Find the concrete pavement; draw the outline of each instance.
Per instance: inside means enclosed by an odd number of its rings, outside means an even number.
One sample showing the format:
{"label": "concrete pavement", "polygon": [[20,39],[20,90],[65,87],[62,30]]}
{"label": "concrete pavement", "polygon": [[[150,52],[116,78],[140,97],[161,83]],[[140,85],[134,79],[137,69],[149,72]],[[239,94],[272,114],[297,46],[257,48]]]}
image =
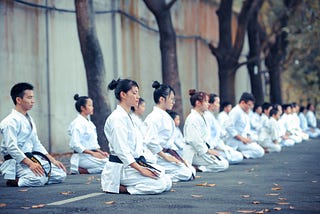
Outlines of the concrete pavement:
{"label": "concrete pavement", "polygon": [[319,159],[320,145],[320,139],[313,139],[291,147],[285,147],[281,153],[270,153],[259,159],[247,159],[237,165],[231,165],[227,171],[218,173],[198,173],[195,181],[174,183],[173,188],[170,192],[157,195],[144,195],[106,194],[100,190],[100,175],[69,175],[65,182],[61,184],[29,188],[7,187],[1,176],[0,183],[0,213],[81,213],[159,213],[270,213],[320,213],[320,164]]}

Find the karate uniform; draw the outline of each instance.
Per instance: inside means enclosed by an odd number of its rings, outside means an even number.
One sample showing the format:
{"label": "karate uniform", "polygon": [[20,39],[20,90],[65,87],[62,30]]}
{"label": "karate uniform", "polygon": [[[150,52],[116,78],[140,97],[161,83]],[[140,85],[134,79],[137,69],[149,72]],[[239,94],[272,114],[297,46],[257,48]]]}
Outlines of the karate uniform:
{"label": "karate uniform", "polygon": [[317,137],[320,136],[320,130],[317,126],[317,120],[315,115],[313,111],[309,110],[308,110],[306,114],[307,124],[308,122],[308,127],[313,129],[314,132],[317,133]]}
{"label": "karate uniform", "polygon": [[209,124],[210,128],[210,132],[212,140],[215,142],[215,147],[218,151],[224,158],[228,160],[229,164],[236,164],[242,161],[243,160],[243,156],[241,152],[235,150],[231,147],[225,144],[221,137],[222,128],[212,112],[208,111],[206,111],[204,115]]}
{"label": "karate uniform", "polygon": [[213,148],[215,143],[211,139],[210,132],[210,128],[203,115],[202,115],[192,108],[190,113],[187,117],[184,126],[184,131],[186,143],[184,150],[184,158],[189,162],[193,164],[198,166],[202,171],[209,172],[217,172],[226,170],[229,166],[228,161],[224,158],[221,155],[217,157],[206,152],[210,149],[207,147]]}
{"label": "karate uniform", "polygon": [[237,105],[230,111],[229,115],[231,119],[232,122],[226,129],[230,136],[226,142],[226,144],[239,151],[247,158],[259,158],[263,156],[264,154],[264,149],[259,145],[255,142],[250,142],[252,143],[245,144],[235,138],[236,135],[240,135],[244,137],[247,137],[250,132],[250,121],[247,113],[243,111],[239,105]]}
{"label": "karate uniform", "polygon": [[[2,156],[10,155],[12,159],[7,160],[1,165],[0,170],[2,175],[4,175],[4,179],[14,180],[19,177],[18,185],[19,187],[24,186],[42,186],[46,184],[59,183],[65,180],[66,174],[63,170],[52,164],[51,175],[49,179],[45,175],[41,176],[37,176],[30,170],[28,166],[20,162],[27,156],[23,153],[37,151],[43,153],[44,155],[48,154],[47,150],[43,146],[38,138],[37,133],[36,126],[32,118],[29,115],[29,119],[24,115],[17,111],[13,109],[11,113],[5,119],[1,121],[0,126],[2,137],[1,145],[0,149]],[[37,157],[38,160],[42,163],[44,168],[47,169],[49,168],[49,163]]]}
{"label": "karate uniform", "polygon": [[[144,122],[147,126],[147,135],[146,139],[147,145],[153,154],[157,154],[164,149],[171,149],[176,151],[177,149],[174,143],[174,135],[175,125],[173,120],[167,112],[163,110],[156,106],[154,106],[152,111],[146,118]],[[187,167],[184,163],[177,164],[172,162],[168,162],[158,155],[157,156],[157,164],[158,164],[165,168],[166,173],[170,176],[173,182],[182,181],[187,181],[191,179],[195,176],[196,171],[191,165]],[[166,153],[167,156],[171,154]]]}
{"label": "karate uniform", "polygon": [[[104,127],[104,131],[109,143],[110,154],[118,157],[123,163],[111,162],[112,161],[107,162],[101,174],[101,183],[103,191],[114,193],[119,193],[120,184],[127,187],[127,191],[131,194],[158,194],[170,190],[172,183],[170,177],[163,173],[158,179],[153,179],[142,175],[135,169],[129,165],[136,161],[134,160],[142,155],[143,155],[143,143],[137,140],[137,129],[129,115],[119,104],[107,119]],[[161,168],[160,166],[152,165],[156,168]]]}
{"label": "karate uniform", "polygon": [[78,167],[85,168],[91,174],[97,173],[101,173],[103,169],[105,164],[108,160],[108,158],[100,159],[88,154],[83,153],[84,150],[95,150],[100,148],[97,139],[97,134],[95,125],[88,119],[79,114],[70,124],[68,130],[68,134],[71,138],[69,144],[70,148],[75,152],[71,157],[70,161],[71,165],[70,169],[72,173],[78,174]]}
{"label": "karate uniform", "polygon": [[[262,147],[266,148],[268,152],[279,152],[281,151],[280,138],[280,132],[279,130],[277,121],[273,118],[271,116],[271,118],[264,121],[264,125],[261,128],[259,132],[259,138],[258,142]],[[277,140],[279,144],[276,144],[272,141],[274,141]]]}
{"label": "karate uniform", "polygon": [[232,124],[231,118],[229,116],[225,111],[221,111],[218,115],[217,120],[218,118],[218,122],[221,128],[221,137],[224,141],[224,142],[228,139],[229,135],[227,131],[226,130],[227,127],[231,124]]}
{"label": "karate uniform", "polygon": [[299,116],[300,124],[301,129],[311,137],[309,138],[318,138],[316,137],[320,136],[320,132],[319,128],[318,130],[311,127],[308,127],[308,124],[306,116],[301,112],[297,115]]}
{"label": "karate uniform", "polygon": [[302,138],[298,133],[294,131],[294,128],[292,118],[290,115],[291,114],[284,113],[281,117],[280,119],[282,122],[286,132],[290,133],[290,134],[289,138],[293,140],[294,140],[295,143],[301,143],[303,139]]}

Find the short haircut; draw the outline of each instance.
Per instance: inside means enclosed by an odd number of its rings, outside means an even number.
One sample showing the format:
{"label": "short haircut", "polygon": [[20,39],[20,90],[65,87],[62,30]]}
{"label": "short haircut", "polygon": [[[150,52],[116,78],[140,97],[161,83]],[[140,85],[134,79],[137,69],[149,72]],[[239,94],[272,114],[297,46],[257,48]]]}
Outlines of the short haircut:
{"label": "short haircut", "polygon": [[25,82],[20,82],[22,83],[18,83],[14,85],[11,89],[10,95],[11,95],[12,100],[15,106],[17,104],[16,99],[18,97],[23,98],[25,91],[26,90],[33,90],[34,86],[29,83]]}
{"label": "short haircut", "polygon": [[255,98],[254,98],[253,94],[246,92],[244,92],[241,96],[239,102],[239,104],[242,100],[243,101],[246,103],[250,101],[255,102]]}

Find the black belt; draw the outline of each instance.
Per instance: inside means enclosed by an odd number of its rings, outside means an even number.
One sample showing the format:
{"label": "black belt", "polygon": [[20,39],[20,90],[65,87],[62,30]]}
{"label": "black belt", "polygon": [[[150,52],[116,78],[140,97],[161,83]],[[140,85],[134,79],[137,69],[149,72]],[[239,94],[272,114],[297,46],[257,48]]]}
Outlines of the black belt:
{"label": "black belt", "polygon": [[[26,156],[34,162],[40,164],[44,171],[46,176],[47,177],[49,178],[51,174],[51,162],[47,156],[42,153],[37,151],[32,151],[34,152],[28,152],[24,153]],[[48,172],[46,171],[41,163],[34,155],[38,155],[42,158],[46,160],[48,162],[50,167],[49,166],[49,170]],[[11,155],[9,154],[8,154],[4,156],[4,159],[7,160],[13,159]],[[49,182],[49,179],[48,180]]]}
{"label": "black belt", "polygon": [[[153,169],[159,172],[162,172],[149,164],[147,162],[144,156],[140,156],[139,158],[135,158],[136,162],[140,165],[148,168]],[[111,162],[120,163],[124,163],[117,157],[119,156],[111,155],[110,153],[109,157],[109,161]]]}

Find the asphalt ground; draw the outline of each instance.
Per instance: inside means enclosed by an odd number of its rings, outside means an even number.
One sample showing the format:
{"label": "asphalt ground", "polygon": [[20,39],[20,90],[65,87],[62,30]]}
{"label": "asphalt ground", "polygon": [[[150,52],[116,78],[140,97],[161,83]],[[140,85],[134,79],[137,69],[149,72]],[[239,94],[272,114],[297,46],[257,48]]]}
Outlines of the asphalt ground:
{"label": "asphalt ground", "polygon": [[[154,214],[159,213],[217,213],[221,214],[234,213],[320,213],[320,164],[319,160],[320,144],[320,138],[302,142],[292,147],[286,147],[279,153],[269,153],[259,159],[247,159],[237,165],[231,165],[227,171],[216,173],[199,173],[194,181],[174,183],[171,191],[156,195],[107,194],[101,191],[100,184],[100,175],[68,175],[66,181],[61,184],[49,185],[42,187],[25,188],[21,187],[6,187],[5,181],[1,176],[0,183],[0,213],[12,214],[17,213],[121,213],[150,213]],[[65,155],[56,156],[68,166],[69,156]]]}

